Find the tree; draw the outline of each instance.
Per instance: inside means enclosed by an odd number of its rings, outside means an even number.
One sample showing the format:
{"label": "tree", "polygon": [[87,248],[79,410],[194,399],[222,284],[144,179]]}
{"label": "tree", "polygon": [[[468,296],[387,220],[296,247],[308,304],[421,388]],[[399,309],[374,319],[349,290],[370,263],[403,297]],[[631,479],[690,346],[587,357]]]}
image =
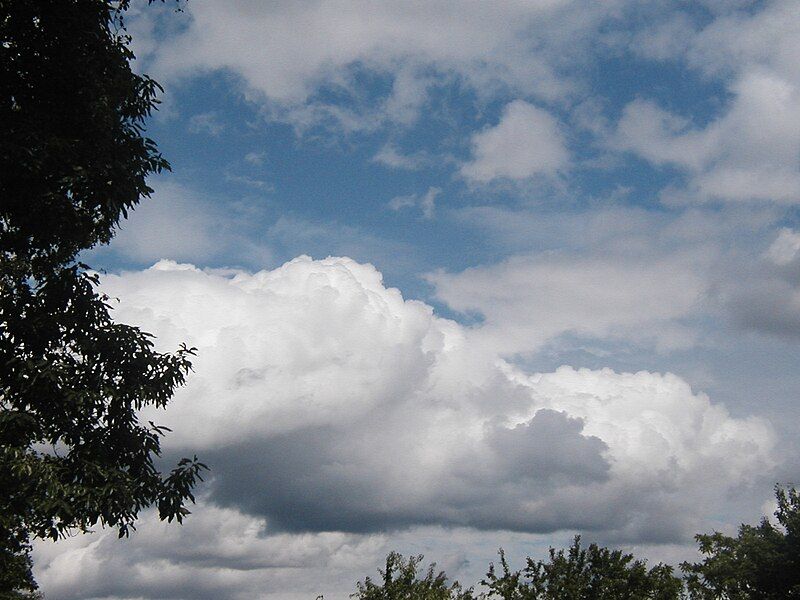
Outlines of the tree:
{"label": "tree", "polygon": [[392,551],[387,557],[385,569],[378,571],[381,575],[381,581],[377,583],[368,577],[362,582],[357,582],[357,592],[350,597],[360,600],[473,600],[472,590],[463,590],[457,581],[449,584],[444,572],[435,573],[435,563],[430,565],[424,577],[420,578],[418,574],[418,567],[423,559],[422,555],[409,557],[406,561],[402,555]]}
{"label": "tree", "polygon": [[673,575],[673,568],[661,563],[648,570],[646,563],[618,550],[611,550],[592,544],[587,548],[581,548],[579,535],[567,551],[550,549],[548,561],[536,561],[528,557],[526,567],[520,571],[512,571],[507,563],[504,552],[500,551],[501,573],[491,564],[486,577],[481,583],[487,590],[476,597],[471,587],[464,591],[457,581],[449,585],[445,572],[436,573],[434,563],[423,578],[418,577],[418,567],[422,560],[422,555],[406,559],[394,552],[388,555],[385,569],[379,570],[382,580],[376,583],[369,577],[357,584],[357,592],[350,597],[360,600],[470,600],[498,598],[504,600],[672,600],[682,598],[683,584],[681,579]]}
{"label": "tree", "polygon": [[157,104],[158,83],[131,70],[132,53],[122,19],[130,0],[0,0],[0,573],[0,595],[23,598],[37,588],[30,573],[29,543],[33,537],[56,539],[73,531],[84,531],[98,523],[118,528],[120,536],[126,535],[142,509],[155,504],[162,519],[182,521],[204,465],[195,458],[182,460],[170,473],[161,473],[156,463],[164,428],[139,422],[137,411],[146,405],[164,406],[189,372],[192,349],[183,347],[169,354],[155,352],[150,334],[112,320],[109,299],[97,291],[98,277],[76,259],[81,251],[110,241],[118,224],[150,191],[146,176],[170,168],[153,141],[144,136],[144,123]]}
{"label": "tree", "polygon": [[687,575],[687,584],[691,597],[704,600],[718,599],[731,600],[771,600],[800,598],[800,495],[795,488],[787,489],[776,487],[776,496],[778,507],[775,513],[777,525],[764,518],[757,526],[742,524],[736,537],[726,536],[719,532],[696,535],[700,551],[706,557],[700,563],[683,563],[681,567]]}
{"label": "tree", "polygon": [[528,557],[524,570],[512,572],[501,549],[500,556],[502,572],[499,576],[492,564],[483,583],[488,589],[487,598],[501,598],[505,600],[667,600],[681,598],[682,581],[673,575],[673,568],[662,563],[648,570],[644,561],[634,559],[633,555],[617,550],[611,550],[592,544],[586,549],[580,547],[580,536],[576,536],[573,543],[567,551],[550,548],[548,561],[535,561]]}

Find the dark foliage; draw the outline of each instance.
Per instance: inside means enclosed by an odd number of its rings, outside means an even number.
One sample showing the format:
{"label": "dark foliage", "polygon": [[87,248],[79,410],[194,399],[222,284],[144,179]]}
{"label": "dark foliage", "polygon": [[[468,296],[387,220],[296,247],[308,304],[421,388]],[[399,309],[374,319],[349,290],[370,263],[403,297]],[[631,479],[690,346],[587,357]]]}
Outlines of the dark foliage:
{"label": "dark foliage", "polygon": [[98,0],[0,0],[0,572],[0,595],[22,597],[36,589],[30,573],[29,544],[31,537],[55,538],[99,524],[117,527],[121,536],[126,534],[143,508],[156,504],[162,519],[182,521],[204,464],[185,458],[169,474],[161,473],[154,462],[164,428],[138,422],[137,410],[146,405],[164,406],[189,372],[191,349],[183,347],[173,354],[155,352],[150,335],[112,320],[108,298],[96,292],[97,276],[75,260],[80,251],[109,242],[119,221],[151,192],[145,177],[169,168],[153,141],[144,136],[144,122],[156,105],[157,83],[130,70],[132,55],[121,18],[129,3]]}
{"label": "dark foliage", "polygon": [[691,597],[701,600],[721,599],[730,600],[771,600],[800,598],[800,495],[794,487],[788,490],[777,487],[776,492],[778,507],[775,513],[778,524],[774,525],[764,518],[758,526],[742,524],[736,537],[726,536],[718,532],[696,536],[702,554],[706,556],[702,562],[683,564]]}
{"label": "dark foliage", "polygon": [[647,599],[668,600],[681,598],[682,581],[673,575],[673,569],[667,565],[659,564],[649,570],[644,561],[634,559],[633,555],[591,544],[586,549],[580,546],[580,537],[576,537],[573,543],[567,551],[550,548],[549,561],[535,561],[528,557],[525,569],[515,572],[511,572],[502,550],[500,554],[501,574],[491,565],[486,578],[482,583],[489,589],[487,598],[500,598],[504,600],[643,600]]}
{"label": "dark foliage", "polygon": [[357,582],[357,592],[350,597],[360,600],[473,600],[472,590],[463,591],[458,582],[448,583],[446,575],[442,572],[436,573],[435,564],[431,564],[424,576],[420,578],[418,568],[423,558],[421,555],[409,557],[406,561],[400,554],[393,552],[387,556],[385,569],[379,571],[381,578],[377,583],[368,576],[364,582]]}
{"label": "dark foliage", "polygon": [[368,577],[357,585],[357,592],[350,596],[359,600],[471,600],[495,598],[505,600],[670,600],[682,598],[683,581],[674,575],[671,567],[660,564],[648,570],[644,561],[636,560],[632,555],[591,544],[585,549],[580,546],[580,538],[576,537],[568,551],[550,549],[549,561],[538,561],[528,558],[526,567],[520,571],[511,571],[504,554],[500,551],[500,574],[491,564],[485,580],[481,582],[487,591],[477,594],[471,589],[463,590],[457,581],[449,584],[444,572],[436,573],[435,564],[430,566],[424,577],[420,577],[418,569],[423,557],[419,556],[406,559],[394,552],[388,555],[385,569],[380,570],[381,578],[377,582]]}

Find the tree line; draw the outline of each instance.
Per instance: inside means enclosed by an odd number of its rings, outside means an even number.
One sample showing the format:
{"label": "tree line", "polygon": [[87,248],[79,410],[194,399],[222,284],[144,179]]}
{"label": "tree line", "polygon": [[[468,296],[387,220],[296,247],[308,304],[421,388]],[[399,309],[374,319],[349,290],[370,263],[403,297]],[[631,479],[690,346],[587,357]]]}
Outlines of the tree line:
{"label": "tree line", "polygon": [[357,600],[676,600],[786,600],[800,597],[800,495],[795,488],[776,487],[777,508],[774,522],[764,517],[758,525],[741,524],[737,536],[728,536],[718,532],[696,535],[702,561],[681,563],[678,570],[662,562],[649,568],[646,562],[620,550],[612,550],[593,543],[584,548],[578,535],[567,550],[551,548],[547,560],[527,558],[523,569],[511,570],[504,552],[500,550],[498,564],[490,564],[477,592],[474,587],[465,589],[459,582],[451,580],[433,564],[421,570],[423,555],[405,558],[396,552],[390,553],[377,578],[366,577],[351,596]]}

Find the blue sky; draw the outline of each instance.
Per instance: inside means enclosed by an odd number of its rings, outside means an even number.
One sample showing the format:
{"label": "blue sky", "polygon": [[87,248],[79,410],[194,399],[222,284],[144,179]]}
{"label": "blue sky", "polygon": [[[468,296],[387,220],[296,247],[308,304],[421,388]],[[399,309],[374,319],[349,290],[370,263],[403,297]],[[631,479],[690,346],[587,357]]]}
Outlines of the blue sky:
{"label": "blue sky", "polygon": [[580,534],[661,560],[691,559],[695,531],[730,530],[767,512],[774,482],[797,481],[800,360],[800,93],[800,14],[792,1],[676,1],[404,2],[213,3],[194,0],[177,13],[169,6],[135,7],[128,21],[139,68],[164,84],[163,106],[148,127],[174,171],[150,180],[155,194],[138,208],[109,247],[93,250],[85,260],[107,272],[104,287],[119,299],[118,316],[154,332],[166,350],[185,340],[201,349],[194,377],[158,420],[176,429],[167,442],[170,454],[198,451],[214,468],[194,516],[183,528],[163,528],[148,516],[133,540],[119,544],[103,532],[37,548],[37,575],[45,592],[66,598],[254,598],[347,597],[355,580],[374,570],[389,549],[424,553],[467,584],[476,582],[500,545],[518,559]]}

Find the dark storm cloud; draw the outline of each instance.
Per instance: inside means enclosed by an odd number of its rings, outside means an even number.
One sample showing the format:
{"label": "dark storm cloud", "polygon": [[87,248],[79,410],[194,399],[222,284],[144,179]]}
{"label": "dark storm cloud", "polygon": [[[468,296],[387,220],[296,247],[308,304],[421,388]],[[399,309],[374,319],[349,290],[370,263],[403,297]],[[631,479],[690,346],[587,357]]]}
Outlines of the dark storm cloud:
{"label": "dark storm cloud", "polygon": [[[562,526],[520,507],[526,501],[540,497],[562,485],[584,485],[607,480],[609,464],[603,456],[606,446],[599,438],[581,435],[582,421],[552,410],[539,410],[531,421],[510,428],[495,424],[487,429],[485,442],[461,456],[454,456],[446,472],[433,488],[424,482],[395,480],[393,469],[374,468],[367,455],[386,452],[377,435],[377,446],[365,446],[358,442],[360,428],[369,426],[368,422],[353,423],[353,429],[311,428],[252,443],[228,446],[206,456],[214,468],[213,501],[268,518],[272,523],[292,531],[330,531],[371,532],[425,524],[466,525],[482,529],[503,528],[532,531],[548,531]],[[401,455],[385,457],[387,462],[408,460]]]}

